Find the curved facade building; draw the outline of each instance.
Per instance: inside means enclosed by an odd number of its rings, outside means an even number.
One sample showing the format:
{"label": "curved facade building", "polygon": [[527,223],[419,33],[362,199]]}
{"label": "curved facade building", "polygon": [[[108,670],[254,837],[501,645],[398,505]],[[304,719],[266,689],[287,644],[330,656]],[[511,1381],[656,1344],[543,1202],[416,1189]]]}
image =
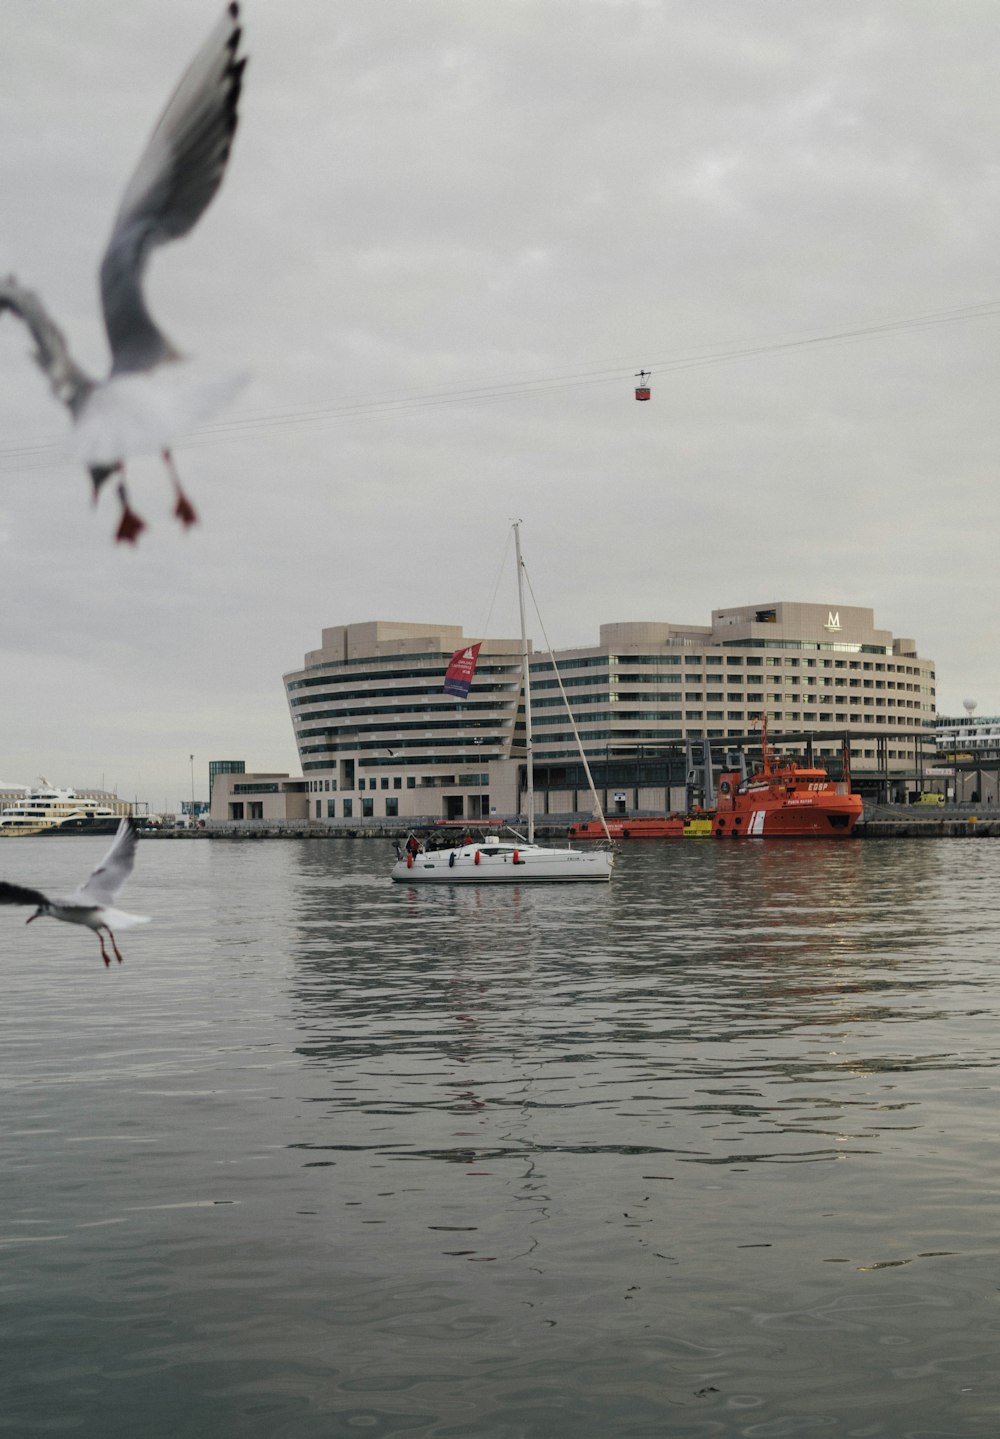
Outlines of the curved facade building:
{"label": "curved facade building", "polygon": [[[637,621],[602,625],[598,644],[531,657],[536,809],[541,814],[589,813],[591,802],[553,665],[565,688],[603,802],[610,812],[680,808],[690,798],[691,742],[711,741],[717,768],[727,748],[759,749],[759,717],[767,713],[771,738],[779,747],[836,767],[847,737],[855,786],[872,797],[899,798],[921,782],[935,755],[935,674],[933,662],[918,655],[913,641],[876,627],[870,608],[780,601],[713,611],[709,626]],[[283,677],[303,776],[216,776],[212,815],[220,819],[300,817],[315,821],[410,818],[476,820],[513,817],[522,811],[524,742],[519,638],[483,641],[471,689],[463,700],[444,693],[444,677],[453,653],[474,643],[458,627],[374,620],[323,629],[321,646]]]}
{"label": "curved facade building", "polygon": [[465,700],[443,693],[444,674],[454,651],[475,643],[456,626],[437,627],[403,622],[376,621],[323,629],[321,648],[305,655],[303,668],[283,676],[312,819],[388,818],[415,815],[476,819],[517,812],[509,762],[523,750],[523,730],[517,731],[522,678],[519,639],[483,641],[472,687]]}

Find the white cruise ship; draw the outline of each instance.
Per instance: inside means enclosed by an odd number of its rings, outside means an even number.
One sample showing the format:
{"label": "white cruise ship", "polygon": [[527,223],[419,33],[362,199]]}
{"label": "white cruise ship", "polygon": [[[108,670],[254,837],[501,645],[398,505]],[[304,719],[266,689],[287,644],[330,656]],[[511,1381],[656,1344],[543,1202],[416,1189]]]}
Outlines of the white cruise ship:
{"label": "white cruise ship", "polygon": [[98,799],[91,794],[79,797],[73,789],[56,788],[43,778],[37,787],[13,804],[0,810],[0,838],[22,837],[50,833],[114,833],[122,815],[129,812],[130,807],[111,794]]}
{"label": "white cruise ship", "polygon": [[975,755],[987,751],[1000,751],[1000,717],[974,717],[970,716],[963,721],[939,716],[935,736],[938,753]]}

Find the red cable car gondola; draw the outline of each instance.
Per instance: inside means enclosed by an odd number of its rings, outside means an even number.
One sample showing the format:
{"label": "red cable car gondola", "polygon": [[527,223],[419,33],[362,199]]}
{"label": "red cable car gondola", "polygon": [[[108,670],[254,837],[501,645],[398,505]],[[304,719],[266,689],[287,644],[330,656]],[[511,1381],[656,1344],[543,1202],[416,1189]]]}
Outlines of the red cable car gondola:
{"label": "red cable car gondola", "polygon": [[642,370],[634,376],[639,382],[635,389],[635,399],[638,401],[648,401],[651,397],[651,391],[648,382],[651,372]]}

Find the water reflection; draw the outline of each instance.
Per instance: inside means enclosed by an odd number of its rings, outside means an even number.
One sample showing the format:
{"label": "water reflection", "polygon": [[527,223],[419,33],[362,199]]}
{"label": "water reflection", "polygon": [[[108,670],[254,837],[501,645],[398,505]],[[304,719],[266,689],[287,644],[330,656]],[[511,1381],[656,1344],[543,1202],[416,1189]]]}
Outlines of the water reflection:
{"label": "water reflection", "polygon": [[[357,850],[342,857],[321,846],[303,864],[291,986],[301,1054],[335,1083],[328,1101],[348,1127],[381,1117],[378,1146],[388,1154],[471,1162],[464,1134],[422,1145],[415,1136],[442,1115],[477,1115],[478,1136],[489,1153],[669,1154],[691,1163],[810,1163],[835,1160],[903,1126],[915,1101],[895,1095],[892,1075],[993,1066],[996,1050],[969,1052],[958,1044],[963,1025],[989,1012],[977,1002],[984,978],[974,967],[953,969],[942,988],[939,953],[961,933],[974,955],[979,927],[963,928],[963,893],[953,874],[945,884],[933,847],[915,842],[902,865],[896,849],[875,844],[776,843],[756,845],[686,844],[626,848],[609,888],[397,888],[373,881]],[[532,1119],[530,1136],[503,1142],[495,1130],[513,1106]]]}

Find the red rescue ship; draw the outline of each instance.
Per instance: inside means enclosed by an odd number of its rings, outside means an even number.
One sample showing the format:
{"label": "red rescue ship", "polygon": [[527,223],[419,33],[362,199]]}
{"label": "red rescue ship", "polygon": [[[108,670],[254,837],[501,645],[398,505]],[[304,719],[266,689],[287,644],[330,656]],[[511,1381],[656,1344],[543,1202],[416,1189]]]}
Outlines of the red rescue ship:
{"label": "red rescue ship", "polygon": [[834,782],[823,768],[801,765],[793,759],[778,756],[767,742],[766,717],[762,722],[762,765],[747,780],[737,771],[723,771],[719,781],[713,832],[717,837],[755,838],[778,837],[848,837],[863,813],[862,796],[851,793],[848,746],[844,745],[844,779]]}

